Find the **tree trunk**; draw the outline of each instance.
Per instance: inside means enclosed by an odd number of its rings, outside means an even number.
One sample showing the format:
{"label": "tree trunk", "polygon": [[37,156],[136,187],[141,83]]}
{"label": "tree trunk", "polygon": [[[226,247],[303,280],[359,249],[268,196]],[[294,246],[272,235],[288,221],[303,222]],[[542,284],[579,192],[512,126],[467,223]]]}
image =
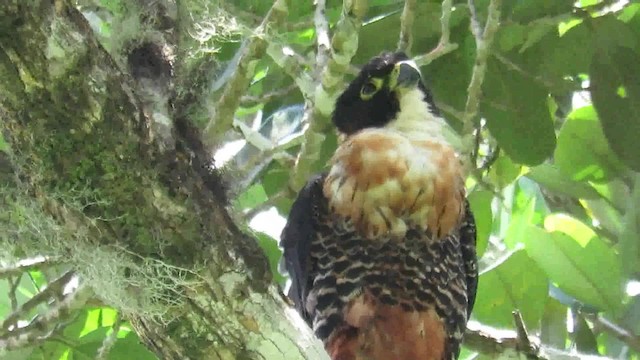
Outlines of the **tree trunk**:
{"label": "tree trunk", "polygon": [[[27,231],[18,216],[2,216],[1,225],[17,236],[7,240],[13,251],[32,256],[46,252],[72,265],[98,299],[123,310],[148,348],[164,359],[319,359],[327,357],[304,323],[294,326],[297,320],[272,282],[265,258],[255,240],[241,231],[228,211],[223,181],[184,110],[193,100],[183,94],[180,100],[172,94],[171,63],[154,44],[141,44],[128,58],[131,75],[124,73],[95,37],[85,17],[68,0],[40,1],[6,0],[0,7],[0,113],[2,133],[10,148],[1,154],[3,207],[13,214],[28,214],[39,231]],[[152,101],[145,87],[160,95]]]}

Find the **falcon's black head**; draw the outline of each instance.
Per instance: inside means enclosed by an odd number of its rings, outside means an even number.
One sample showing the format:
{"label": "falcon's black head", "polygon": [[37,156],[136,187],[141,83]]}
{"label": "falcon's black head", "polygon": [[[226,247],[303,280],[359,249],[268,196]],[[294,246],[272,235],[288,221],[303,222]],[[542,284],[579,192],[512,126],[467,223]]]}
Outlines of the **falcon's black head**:
{"label": "falcon's black head", "polygon": [[[339,131],[349,135],[365,128],[376,127],[383,127],[396,118],[401,111],[411,111],[411,109],[401,109],[401,104],[405,107],[418,106],[427,107],[429,112],[436,114],[436,109],[431,95],[424,85],[417,65],[402,52],[393,53],[389,52],[384,52],[369,61],[337,100],[333,116],[333,121]],[[401,101],[402,97],[417,90],[422,94],[413,102]]]}

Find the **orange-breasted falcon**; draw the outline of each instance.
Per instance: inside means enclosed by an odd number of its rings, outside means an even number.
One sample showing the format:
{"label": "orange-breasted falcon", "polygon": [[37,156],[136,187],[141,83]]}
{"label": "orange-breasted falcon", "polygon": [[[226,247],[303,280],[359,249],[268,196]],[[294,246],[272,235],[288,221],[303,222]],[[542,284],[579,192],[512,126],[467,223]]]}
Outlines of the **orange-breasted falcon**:
{"label": "orange-breasted falcon", "polygon": [[438,114],[431,95],[423,83],[418,67],[404,53],[383,53],[368,62],[337,100],[333,116],[334,125],[345,137],[331,160],[329,171],[312,178],[300,192],[292,208],[281,238],[285,266],[292,280],[289,295],[298,311],[323,342],[332,360],[436,360],[457,358],[466,324],[474,303],[478,277],[475,244],[475,223],[466,200],[462,165],[445,134],[446,123]]}

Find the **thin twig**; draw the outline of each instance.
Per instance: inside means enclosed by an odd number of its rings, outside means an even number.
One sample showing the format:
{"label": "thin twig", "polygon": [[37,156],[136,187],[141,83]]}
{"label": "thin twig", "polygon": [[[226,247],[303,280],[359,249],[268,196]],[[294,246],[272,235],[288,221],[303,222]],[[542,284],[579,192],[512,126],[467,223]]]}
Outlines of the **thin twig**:
{"label": "thin twig", "polygon": [[251,106],[263,103],[267,103],[276,99],[284,97],[290,94],[298,88],[294,83],[288,86],[280,89],[265,93],[260,96],[244,95],[241,99],[241,104],[244,106]]}
{"label": "thin twig", "polygon": [[23,327],[16,328],[0,336],[0,352],[5,349],[15,349],[26,346],[29,346],[42,340],[46,340],[63,324],[70,318],[74,310],[83,306],[93,293],[81,284],[75,291],[65,294],[60,301],[54,303],[48,307],[45,313],[37,315],[29,324]]}
{"label": "thin twig", "polygon": [[26,317],[30,311],[40,304],[45,302],[52,298],[56,298],[62,291],[64,287],[72,278],[76,276],[73,271],[67,271],[66,273],[48,284],[48,286],[23,304],[6,317],[1,326],[2,330],[5,332],[9,332],[11,326],[17,322],[20,318],[22,316]]}
{"label": "thin twig", "polygon": [[[463,139],[465,155],[468,157],[473,146],[472,141],[474,125],[473,120],[478,112],[480,101],[482,85],[486,71],[487,60],[490,52],[494,36],[499,26],[500,12],[502,0],[491,0],[488,10],[487,21],[481,36],[476,35],[476,59],[474,63],[471,79],[466,93],[468,93],[463,121]],[[473,0],[469,0],[469,4],[472,20],[472,29],[475,33],[474,27],[479,23],[473,2]]]}
{"label": "thin twig", "polygon": [[267,55],[288,75],[293,79],[296,86],[305,98],[309,98],[313,95],[314,85],[314,80],[307,70],[311,66],[305,58],[297,53],[291,48],[276,41],[270,41],[267,50]]}
{"label": "thin twig", "polygon": [[[329,35],[329,25],[325,15],[326,7],[326,0],[315,0],[316,6],[314,16],[314,22],[316,33],[316,41],[317,45],[316,58],[316,65],[318,70],[323,69],[327,64],[329,60],[331,47]],[[315,77],[318,78],[320,74],[319,72]]]}
{"label": "thin twig", "polygon": [[524,323],[524,321],[521,314],[519,310],[514,310],[512,313],[513,318],[516,329],[517,337],[517,341],[518,349],[523,349],[531,352],[536,351],[537,347],[535,347],[530,339],[529,334]]}
{"label": "thin twig", "polygon": [[0,267],[0,278],[6,278],[4,277],[19,275],[29,271],[41,269],[56,264],[52,259],[44,257],[35,257],[33,258],[23,259],[12,265],[8,266],[4,266]]}
{"label": "thin twig", "polygon": [[248,223],[253,217],[262,212],[265,211],[274,206],[280,201],[290,195],[286,190],[281,191],[271,196],[265,201],[246,211],[243,215],[243,217]]}
{"label": "thin twig", "polygon": [[627,345],[632,349],[636,351],[640,352],[640,335],[636,335],[619,325],[597,314],[590,314],[585,312],[581,312],[582,315],[596,326],[605,331]]}
{"label": "thin twig", "polygon": [[462,120],[464,116],[464,112],[457,109],[446,103],[436,100],[436,107],[441,111],[447,113],[453,117],[461,121],[463,121]]}
{"label": "thin twig", "polygon": [[210,146],[214,145],[223,134],[232,127],[235,112],[239,105],[242,95],[249,86],[252,76],[252,61],[265,55],[267,48],[267,43],[265,36],[270,25],[280,22],[285,16],[287,12],[287,5],[286,0],[275,0],[273,5],[261,23],[250,38],[247,39],[239,51],[236,61],[232,61],[225,73],[232,73],[233,75],[228,81],[221,96],[216,103],[214,109],[214,113],[203,134],[203,140]]}
{"label": "thin twig", "polygon": [[475,0],[468,0],[468,6],[470,14],[470,25],[471,31],[475,38],[477,42],[481,41],[483,36],[482,31],[482,27],[479,21],[479,19],[475,5]]}
{"label": "thin twig", "polygon": [[444,55],[457,49],[458,45],[454,43],[450,43],[450,28],[449,26],[451,14],[453,7],[453,0],[442,0],[441,20],[440,18],[441,26],[441,36],[437,45],[433,50],[426,54],[415,57],[414,60],[419,66],[426,66],[434,60]]}
{"label": "thin twig", "polygon": [[7,279],[10,285],[9,294],[8,294],[10,301],[11,305],[11,309],[12,311],[16,311],[18,307],[18,303],[16,293],[17,290],[19,285],[22,278],[22,273],[15,278],[14,277],[10,277]]}
{"label": "thin twig", "polygon": [[401,23],[400,36],[398,44],[398,50],[409,54],[411,50],[413,39],[413,34],[412,29],[415,17],[416,10],[417,0],[405,0],[405,3],[401,17]]}
{"label": "thin twig", "polygon": [[103,341],[101,346],[98,350],[96,357],[96,360],[102,360],[107,358],[110,351],[113,347],[118,337],[118,333],[120,329],[122,322],[122,317],[120,313],[117,313],[113,326],[112,325],[111,333],[106,336]]}

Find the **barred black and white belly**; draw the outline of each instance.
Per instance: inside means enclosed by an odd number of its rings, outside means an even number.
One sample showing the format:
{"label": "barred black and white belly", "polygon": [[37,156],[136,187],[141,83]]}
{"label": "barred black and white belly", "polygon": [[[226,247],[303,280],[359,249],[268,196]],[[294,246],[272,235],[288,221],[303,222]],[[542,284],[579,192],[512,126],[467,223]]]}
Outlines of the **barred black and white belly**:
{"label": "barred black and white belly", "polygon": [[401,307],[405,312],[421,312],[434,310],[443,323],[447,334],[447,353],[456,355],[466,325],[468,301],[464,264],[458,233],[454,233],[442,239],[432,240],[429,234],[412,229],[408,230],[404,239],[375,240],[364,239],[352,230],[347,230],[319,212],[316,224],[316,236],[311,245],[311,274],[312,283],[305,307],[312,318],[313,327],[318,337],[325,341],[337,329],[345,326],[344,310],[353,299],[366,292],[382,304]]}

